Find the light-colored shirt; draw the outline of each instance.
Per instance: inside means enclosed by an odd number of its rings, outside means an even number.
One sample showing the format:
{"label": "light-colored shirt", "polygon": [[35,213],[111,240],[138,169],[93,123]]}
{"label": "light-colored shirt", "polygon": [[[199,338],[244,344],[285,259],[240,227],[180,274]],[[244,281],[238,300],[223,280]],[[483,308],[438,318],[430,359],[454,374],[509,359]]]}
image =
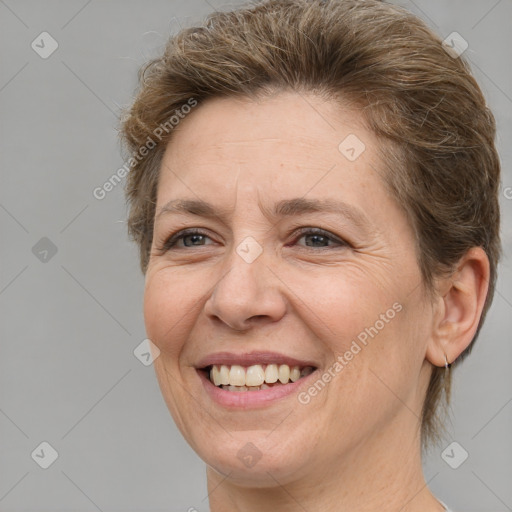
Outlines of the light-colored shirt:
{"label": "light-colored shirt", "polygon": [[441,504],[445,507],[446,512],[453,512],[445,503],[440,500],[439,500]]}

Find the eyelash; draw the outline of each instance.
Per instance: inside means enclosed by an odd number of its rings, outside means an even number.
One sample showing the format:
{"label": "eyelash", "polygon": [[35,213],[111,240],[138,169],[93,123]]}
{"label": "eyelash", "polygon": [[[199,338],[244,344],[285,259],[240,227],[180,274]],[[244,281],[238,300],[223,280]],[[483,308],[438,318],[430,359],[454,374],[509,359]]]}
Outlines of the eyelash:
{"label": "eyelash", "polygon": [[[340,247],[347,247],[351,245],[349,243],[331,234],[331,233],[320,228],[309,227],[305,227],[298,230],[294,233],[294,242],[297,242],[301,238],[308,235],[319,235],[330,241],[335,242]],[[206,232],[198,228],[190,228],[177,232],[166,239],[159,250],[163,253],[176,247],[176,243],[188,236],[197,235],[201,235],[210,238]],[[333,249],[337,247],[318,247],[321,249]],[[315,247],[307,246],[302,246],[306,249],[315,249]],[[178,249],[186,249],[186,247],[181,247]],[[199,246],[189,246],[192,247],[201,247]]]}

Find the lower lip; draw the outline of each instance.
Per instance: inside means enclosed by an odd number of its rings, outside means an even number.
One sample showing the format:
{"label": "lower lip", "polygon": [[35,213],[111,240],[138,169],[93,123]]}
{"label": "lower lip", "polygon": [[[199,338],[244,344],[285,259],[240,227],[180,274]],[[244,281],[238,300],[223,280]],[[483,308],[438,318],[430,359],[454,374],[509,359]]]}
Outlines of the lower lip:
{"label": "lower lip", "polygon": [[273,386],[267,389],[251,391],[228,391],[214,385],[206,375],[204,371],[198,370],[197,371],[205,389],[213,401],[224,407],[235,409],[248,409],[265,407],[296,392],[309,381],[312,376],[316,374],[316,370],[310,374],[299,379],[300,380],[283,385]]}

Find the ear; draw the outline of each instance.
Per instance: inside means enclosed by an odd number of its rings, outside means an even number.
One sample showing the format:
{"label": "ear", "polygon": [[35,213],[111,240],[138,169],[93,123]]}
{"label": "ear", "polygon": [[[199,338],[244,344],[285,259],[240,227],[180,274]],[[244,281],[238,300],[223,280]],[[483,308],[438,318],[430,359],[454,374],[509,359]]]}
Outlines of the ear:
{"label": "ear", "polygon": [[437,287],[439,295],[434,304],[434,312],[431,338],[427,347],[426,357],[433,365],[441,367],[445,365],[445,355],[450,365],[466,349],[473,339],[479,323],[489,286],[490,267],[489,260],[484,250],[480,247],[473,247],[460,260],[456,271],[450,276],[439,281]]}

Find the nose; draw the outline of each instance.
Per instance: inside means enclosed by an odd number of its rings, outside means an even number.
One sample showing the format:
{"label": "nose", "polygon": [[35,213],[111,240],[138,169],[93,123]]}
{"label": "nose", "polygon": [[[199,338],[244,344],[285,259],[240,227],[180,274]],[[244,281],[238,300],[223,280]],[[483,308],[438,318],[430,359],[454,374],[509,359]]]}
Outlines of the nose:
{"label": "nose", "polygon": [[286,300],[283,291],[283,283],[269,267],[263,254],[250,263],[243,260],[234,250],[227,267],[222,273],[204,307],[206,315],[215,322],[221,322],[236,331],[245,331],[257,325],[276,322],[284,316],[286,309]]}

